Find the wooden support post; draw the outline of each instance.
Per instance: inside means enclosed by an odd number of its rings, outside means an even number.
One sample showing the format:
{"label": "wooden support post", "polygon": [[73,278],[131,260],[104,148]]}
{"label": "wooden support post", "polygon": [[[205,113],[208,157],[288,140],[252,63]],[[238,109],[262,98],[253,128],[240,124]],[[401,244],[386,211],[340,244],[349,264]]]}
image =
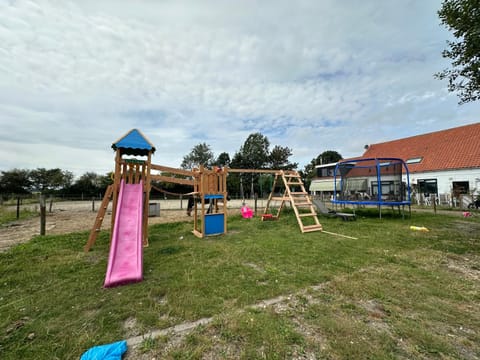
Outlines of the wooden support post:
{"label": "wooden support post", "polygon": [[40,205],[40,235],[43,236],[45,235],[46,231],[46,208],[45,197],[44,195],[40,195],[40,201],[39,199]]}
{"label": "wooden support post", "polygon": [[150,177],[151,169],[151,152],[149,152],[147,161],[146,165],[142,166],[142,176],[144,180],[144,195],[145,193],[144,202],[144,206],[142,224],[143,230],[143,245],[148,247],[148,226],[149,206],[151,187],[151,175]]}

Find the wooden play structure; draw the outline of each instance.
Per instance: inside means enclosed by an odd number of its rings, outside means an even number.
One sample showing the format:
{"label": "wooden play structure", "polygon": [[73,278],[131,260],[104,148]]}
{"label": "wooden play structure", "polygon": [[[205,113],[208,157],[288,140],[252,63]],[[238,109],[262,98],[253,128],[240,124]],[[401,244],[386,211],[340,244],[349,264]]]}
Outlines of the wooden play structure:
{"label": "wooden play structure", "polygon": [[[285,205],[289,204],[294,211],[298,224],[302,233],[317,231],[322,231],[322,226],[319,221],[315,208],[305,188],[300,176],[297,171],[290,170],[238,169],[229,169],[228,172],[245,173],[267,173],[274,174],[274,179],[271,192],[268,198],[264,212],[262,216],[262,220],[278,220]],[[276,212],[272,213],[273,208],[276,208]],[[274,191],[278,188],[278,192]]]}
{"label": "wooden play structure", "polygon": [[226,184],[227,170],[221,168],[207,169],[201,165],[199,169],[187,170],[179,169],[158,165],[152,164],[150,169],[182,176],[189,178],[181,178],[152,174],[150,178],[153,180],[175,183],[192,186],[193,191],[185,195],[191,196],[195,199],[194,203],[193,214],[194,225],[193,234],[201,238],[206,236],[224,234],[227,230],[227,191]]}
{"label": "wooden play structure", "polygon": [[[106,191],[89,237],[84,249],[87,253],[95,242],[102,224],[110,202],[113,199],[111,219],[111,237],[113,234],[114,224],[116,216],[120,185],[122,181],[127,184],[143,184],[143,199],[142,226],[143,242],[144,246],[148,245],[148,208],[151,185],[151,155],[155,152],[155,148],[137,129],[133,129],[111,145],[116,152],[115,159],[115,170],[113,174],[113,184],[109,185]],[[123,156],[139,156],[146,157],[146,159],[126,158]]]}
{"label": "wooden play structure", "polygon": [[[230,169],[222,168],[207,169],[201,165],[199,169],[185,170],[150,163],[155,148],[139,130],[133,129],[111,145],[115,152],[115,170],[113,176],[113,184],[108,186],[84,250],[88,252],[95,243],[109,205],[112,199],[111,230],[111,237],[114,229],[118,203],[119,192],[122,184],[143,184],[142,236],[143,245],[148,246],[148,219],[150,192],[152,188],[151,181],[158,181],[175,183],[192,186],[193,192],[185,194],[194,197],[193,219],[194,224],[193,235],[202,238],[206,236],[223,234],[227,233],[227,188],[226,181],[228,173],[269,173],[275,176],[273,187],[261,220],[278,220],[281,212],[287,203],[293,208],[302,233],[316,231],[323,231],[317,215],[299,174],[295,171],[283,170]],[[274,215],[271,210],[276,206],[277,211]],[[281,188],[280,193],[275,193],[276,188]],[[172,174],[167,177],[162,173]]]}
{"label": "wooden play structure", "polygon": [[[265,210],[265,214],[269,213],[269,208],[274,201],[280,202],[275,218],[279,217],[281,211],[287,202],[289,202],[294,211],[300,228],[302,233],[316,231],[322,231],[322,227],[319,221],[315,208],[310,199],[299,174],[295,171],[278,171],[275,175],[272,192],[270,193]],[[273,189],[280,183],[283,187],[283,193],[280,197],[275,196]]]}
{"label": "wooden play structure", "polygon": [[194,207],[193,211],[194,219],[194,227],[193,234],[201,238],[205,236],[223,234],[227,232],[227,190],[226,183],[227,173],[226,169],[218,168],[209,170],[200,165],[200,169],[194,171],[194,179],[195,179],[193,196],[199,200],[194,202]]}
{"label": "wooden play structure", "polygon": [[[113,184],[108,186],[98,212],[87,243],[84,248],[85,252],[89,251],[95,242],[111,200],[113,200],[111,218],[111,236],[112,236],[115,223],[120,185],[122,181],[127,184],[143,184],[143,200],[142,223],[143,245],[148,246],[148,223],[149,203],[152,180],[175,183],[192,186],[193,192],[188,194],[196,199],[193,213],[194,223],[193,233],[199,237],[222,234],[226,233],[227,223],[227,210],[226,170],[218,168],[211,170],[202,167],[190,171],[150,163],[151,157],[154,152],[155,148],[138,129],[133,129],[111,145],[116,152],[115,159],[115,170],[113,176]],[[174,176],[165,176],[161,173],[167,173]],[[132,157],[141,155],[142,159]]]}

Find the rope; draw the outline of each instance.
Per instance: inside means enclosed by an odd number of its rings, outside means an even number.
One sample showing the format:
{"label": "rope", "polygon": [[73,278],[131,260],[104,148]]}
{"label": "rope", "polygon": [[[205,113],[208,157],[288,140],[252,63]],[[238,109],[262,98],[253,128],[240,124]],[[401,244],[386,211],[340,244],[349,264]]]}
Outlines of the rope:
{"label": "rope", "polygon": [[160,192],[175,196],[179,196],[182,197],[191,195],[191,193],[177,193],[171,192],[155,186],[153,184],[151,187],[156,190]]}

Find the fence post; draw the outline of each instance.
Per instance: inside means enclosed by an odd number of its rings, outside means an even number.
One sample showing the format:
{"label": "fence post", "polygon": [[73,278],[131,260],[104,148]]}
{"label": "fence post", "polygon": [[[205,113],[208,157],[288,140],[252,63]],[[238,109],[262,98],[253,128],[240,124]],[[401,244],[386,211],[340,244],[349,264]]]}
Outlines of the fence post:
{"label": "fence post", "polygon": [[92,212],[95,212],[95,197],[92,197]]}
{"label": "fence post", "polygon": [[17,197],[17,201],[16,214],[16,219],[18,220],[20,216],[20,197]]}
{"label": "fence post", "polygon": [[40,235],[43,236],[45,235],[46,221],[46,210],[45,197],[44,195],[40,195]]}

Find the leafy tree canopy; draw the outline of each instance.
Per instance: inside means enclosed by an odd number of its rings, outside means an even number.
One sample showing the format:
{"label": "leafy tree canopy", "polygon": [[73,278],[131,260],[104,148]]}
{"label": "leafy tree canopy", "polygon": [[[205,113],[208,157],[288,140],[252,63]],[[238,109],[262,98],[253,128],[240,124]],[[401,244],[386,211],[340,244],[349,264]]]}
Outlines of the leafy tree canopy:
{"label": "leafy tree canopy", "polygon": [[[270,142],[267,137],[259,133],[251,133],[244,143],[234,155],[230,165],[232,168],[243,169],[279,169],[290,170],[294,169],[299,165],[296,163],[290,163],[289,158],[292,154],[292,150],[290,148],[277,145],[270,152]],[[238,174],[234,174],[230,175],[227,180],[227,186],[235,193],[237,189],[241,189],[237,192],[242,196],[248,194],[252,196],[256,193],[263,195],[271,186],[271,176],[265,176],[263,177],[258,174],[248,173]]]}
{"label": "leafy tree canopy", "polygon": [[269,149],[270,143],[267,137],[259,133],[250,134],[239,151],[240,156],[235,159],[241,159],[241,168],[259,169],[264,168],[268,165],[269,157]]}
{"label": "leafy tree canopy", "polygon": [[269,159],[270,167],[273,169],[292,170],[298,167],[298,163],[290,163],[288,159],[293,154],[291,149],[287,147],[283,147],[278,145],[276,145],[270,153]]}
{"label": "leafy tree canopy", "polygon": [[226,152],[222,152],[217,158],[214,162],[214,165],[221,167],[229,167],[231,162],[229,154]]}
{"label": "leafy tree canopy", "polygon": [[480,0],[444,0],[442,7],[438,12],[441,22],[448,30],[452,31],[457,41],[447,41],[449,48],[442,52],[442,57],[451,59],[452,68],[444,70],[434,75],[440,79],[448,79],[448,90],[452,92],[456,92],[460,100],[460,104],[480,99]]}
{"label": "leafy tree canopy", "polygon": [[73,173],[67,171],[63,171],[58,168],[53,169],[37,168],[37,169],[30,171],[30,177],[32,184],[34,188],[42,193],[48,193],[61,188],[65,188],[70,186],[72,182],[74,177]]}
{"label": "leafy tree canopy", "polygon": [[206,166],[211,166],[214,161],[214,155],[210,148],[210,146],[205,143],[201,143],[196,145],[192,148],[191,152],[184,157],[180,168],[187,169],[191,169],[197,167],[201,165]]}
{"label": "leafy tree canopy", "polygon": [[20,169],[15,169],[8,171],[2,171],[0,177],[0,193],[7,194],[7,193],[20,194],[25,194],[29,193],[32,183],[30,179],[30,173],[28,170]]}
{"label": "leafy tree canopy", "polygon": [[77,180],[74,183],[69,189],[70,192],[77,194],[81,194],[84,196],[96,196],[105,191],[108,185],[112,183],[111,177],[111,173],[107,174],[103,176],[97,174],[93,172],[86,172]]}

